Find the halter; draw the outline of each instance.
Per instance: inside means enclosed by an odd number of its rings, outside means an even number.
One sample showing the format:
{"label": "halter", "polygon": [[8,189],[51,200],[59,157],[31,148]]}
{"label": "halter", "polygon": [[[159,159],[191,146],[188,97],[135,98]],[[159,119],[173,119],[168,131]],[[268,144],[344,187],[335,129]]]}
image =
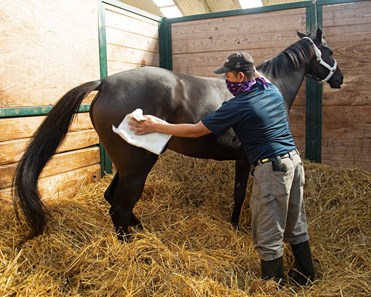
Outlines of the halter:
{"label": "halter", "polygon": [[337,68],[337,63],[335,58],[334,60],[334,64],[335,65],[331,66],[322,59],[322,54],[320,50],[318,48],[313,41],[313,40],[308,37],[303,37],[304,40],[304,38],[310,40],[311,44],[313,45],[316,56],[316,59],[319,63],[321,65],[327,69],[329,70],[329,75],[328,73],[327,77],[322,80],[318,79],[319,78],[312,76],[315,78],[319,81],[323,83],[323,82],[327,82],[332,76],[335,72]]}

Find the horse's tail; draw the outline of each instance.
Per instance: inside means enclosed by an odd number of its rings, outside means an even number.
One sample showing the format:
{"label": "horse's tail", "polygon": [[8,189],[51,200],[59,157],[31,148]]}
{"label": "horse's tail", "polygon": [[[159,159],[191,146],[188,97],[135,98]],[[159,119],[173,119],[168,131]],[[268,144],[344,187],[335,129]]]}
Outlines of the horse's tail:
{"label": "horse's tail", "polygon": [[19,205],[27,223],[31,229],[30,234],[19,243],[21,244],[27,240],[39,235],[43,233],[47,222],[46,208],[41,199],[37,187],[38,179],[44,167],[54,154],[66,135],[71,123],[81,104],[84,98],[91,92],[98,89],[102,82],[98,80],[85,83],[71,90],[62,97],[53,108],[33,136],[33,140],[29,144],[18,165],[14,177],[13,184],[14,188],[13,197],[16,213],[18,218],[18,210],[17,205]]}

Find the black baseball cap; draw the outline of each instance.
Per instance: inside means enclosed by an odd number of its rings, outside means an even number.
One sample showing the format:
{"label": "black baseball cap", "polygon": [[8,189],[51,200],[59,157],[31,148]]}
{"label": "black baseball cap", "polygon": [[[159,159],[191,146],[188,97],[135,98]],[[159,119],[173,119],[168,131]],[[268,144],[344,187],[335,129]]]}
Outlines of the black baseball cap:
{"label": "black baseball cap", "polygon": [[238,51],[234,53],[230,54],[223,65],[223,66],[215,70],[214,73],[219,74],[220,74],[232,71],[244,72],[248,72],[253,70],[254,68],[254,61],[252,57],[247,53]]}

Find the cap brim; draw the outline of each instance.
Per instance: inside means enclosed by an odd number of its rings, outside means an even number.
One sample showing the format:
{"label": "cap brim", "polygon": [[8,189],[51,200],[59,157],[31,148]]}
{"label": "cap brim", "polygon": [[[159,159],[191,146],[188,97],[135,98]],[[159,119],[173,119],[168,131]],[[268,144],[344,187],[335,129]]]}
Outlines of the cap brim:
{"label": "cap brim", "polygon": [[230,69],[224,66],[223,66],[219,68],[214,71],[214,73],[219,74],[225,73],[231,71]]}

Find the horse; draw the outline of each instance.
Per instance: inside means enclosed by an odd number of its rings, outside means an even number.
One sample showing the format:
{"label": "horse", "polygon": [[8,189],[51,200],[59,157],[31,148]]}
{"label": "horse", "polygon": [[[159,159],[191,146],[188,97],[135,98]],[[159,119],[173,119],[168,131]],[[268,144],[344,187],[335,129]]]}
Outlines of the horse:
{"label": "horse", "polygon": [[[196,123],[207,114],[215,110],[225,101],[230,99],[231,95],[226,87],[224,77],[214,78],[199,77],[155,67],[144,67],[122,72],[94,81],[84,83],[67,92],[55,105],[33,136],[17,167],[13,182],[14,192],[13,198],[17,217],[19,213],[19,206],[30,229],[29,233],[22,242],[44,233],[47,222],[47,208],[40,198],[37,188],[38,180],[41,172],[67,134],[70,125],[84,98],[93,91],[97,93],[90,106],[90,118],[103,146],[117,169],[116,174],[104,194],[104,198],[110,203],[110,214],[118,239],[126,241],[130,237],[129,226],[141,228],[141,221],[133,214],[133,208],[141,196],[147,176],[158,159],[157,155],[146,150],[129,144],[112,131],[112,125],[117,127],[124,117],[136,109],[141,108],[145,114],[152,114],[171,123]],[[304,79],[308,75],[320,81],[327,81],[332,88],[340,88],[344,78],[333,56],[333,52],[325,41],[321,29],[309,34],[297,32],[300,39],[273,58],[262,63],[256,69],[278,87],[284,97],[288,112]],[[235,160],[234,205],[231,220],[232,225],[237,227],[242,205],[245,198],[250,166],[241,145],[233,131],[229,130],[223,136],[208,135],[198,138],[186,138],[172,137],[165,148],[192,157],[219,160]]]}

